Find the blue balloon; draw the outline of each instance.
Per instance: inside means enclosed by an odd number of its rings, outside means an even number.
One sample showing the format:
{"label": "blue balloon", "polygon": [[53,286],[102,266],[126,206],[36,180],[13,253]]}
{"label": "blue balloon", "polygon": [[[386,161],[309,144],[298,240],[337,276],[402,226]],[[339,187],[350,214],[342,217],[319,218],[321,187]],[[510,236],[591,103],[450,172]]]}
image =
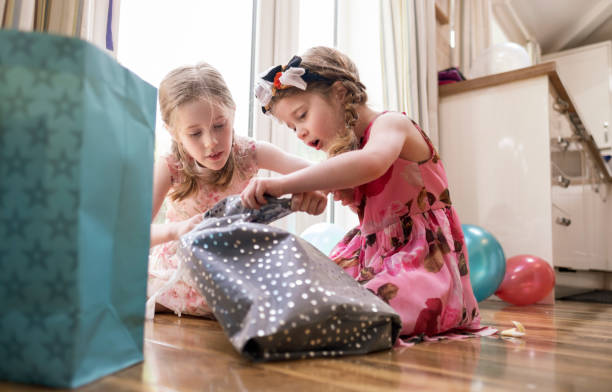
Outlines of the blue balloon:
{"label": "blue balloon", "polygon": [[329,223],[317,223],[304,230],[301,236],[303,238],[309,242],[326,255],[329,255],[332,250],[339,241],[344,237],[345,231],[340,226]]}
{"label": "blue balloon", "polygon": [[472,288],[477,301],[479,302],[494,294],[504,278],[506,267],[505,256],[502,247],[492,234],[480,227],[475,225],[463,224],[462,227],[467,247],[470,277]]}

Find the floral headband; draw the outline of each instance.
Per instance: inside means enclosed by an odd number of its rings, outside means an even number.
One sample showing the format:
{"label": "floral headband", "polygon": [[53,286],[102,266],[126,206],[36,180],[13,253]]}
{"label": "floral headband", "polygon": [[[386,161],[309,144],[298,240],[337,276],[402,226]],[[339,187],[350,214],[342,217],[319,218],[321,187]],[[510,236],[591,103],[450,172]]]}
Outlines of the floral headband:
{"label": "floral headband", "polygon": [[299,56],[294,56],[286,66],[279,65],[272,67],[262,74],[260,76],[255,89],[255,95],[262,106],[263,113],[269,112],[269,104],[271,100],[276,94],[277,90],[282,90],[291,87],[296,87],[302,90],[306,90],[307,84],[313,81],[326,81],[331,82],[331,80],[317,73],[299,66],[302,60]]}

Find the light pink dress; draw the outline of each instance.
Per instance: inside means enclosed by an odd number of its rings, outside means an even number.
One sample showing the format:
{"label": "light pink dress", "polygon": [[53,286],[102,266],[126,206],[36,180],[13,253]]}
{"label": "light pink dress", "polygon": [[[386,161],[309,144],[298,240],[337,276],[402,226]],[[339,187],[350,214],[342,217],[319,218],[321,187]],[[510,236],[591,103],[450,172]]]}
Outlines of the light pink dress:
{"label": "light pink dress", "polygon": [[[419,127],[415,124],[430,147],[431,156],[428,160],[418,163],[398,158],[383,176],[355,189],[355,199],[359,204],[360,225],[348,234],[331,252],[331,258],[368,289],[390,304],[401,315],[402,327],[400,335],[411,337],[413,342],[423,340],[447,332],[476,333],[481,331],[479,309],[470,285],[468,255],[459,219],[451,203],[446,176],[442,163],[431,142]],[[370,123],[361,142],[361,148],[369,141]]]}
{"label": "light pink dress", "polygon": [[[178,315],[185,314],[200,316],[207,316],[211,314],[211,310],[207,305],[203,296],[196,290],[180,279],[169,286],[165,285],[172,279],[180,264],[176,253],[178,241],[170,241],[151,248],[149,258],[149,269],[147,293],[148,298],[157,293],[155,302],[173,311]],[[179,201],[173,201],[169,198],[165,199],[166,207],[165,223],[185,220],[197,214],[204,213],[219,201],[230,195],[239,194],[246,186],[251,178],[256,175],[258,168],[256,161],[256,152],[254,140],[237,136],[234,148],[236,159],[240,159],[244,170],[241,176],[237,171],[229,186],[222,190],[212,186],[202,184],[196,196]],[[171,174],[172,189],[181,179],[181,165],[173,155],[167,155],[165,159]]]}

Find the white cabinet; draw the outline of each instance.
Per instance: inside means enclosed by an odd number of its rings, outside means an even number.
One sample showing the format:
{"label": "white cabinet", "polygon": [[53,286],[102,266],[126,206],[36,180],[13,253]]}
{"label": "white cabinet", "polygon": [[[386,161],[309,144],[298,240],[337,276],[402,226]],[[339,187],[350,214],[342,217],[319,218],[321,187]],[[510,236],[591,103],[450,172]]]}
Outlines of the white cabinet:
{"label": "white cabinet", "polygon": [[578,270],[612,270],[612,266],[608,262],[608,244],[607,227],[609,220],[605,196],[601,194],[607,187],[603,185],[596,187],[588,184],[570,185],[567,189],[553,184],[552,193],[553,207],[552,211],[553,225],[553,257],[554,265],[558,267],[565,267]]}
{"label": "white cabinet", "polygon": [[462,222],[480,226],[491,232],[500,242],[507,257],[522,254],[532,254],[547,260],[551,265],[579,270],[612,270],[611,219],[611,202],[606,198],[610,180],[609,172],[601,172],[602,160],[589,133],[576,133],[574,123],[581,124],[580,114],[559,77],[554,63],[546,63],[523,69],[443,86],[439,90],[440,153],[447,172],[451,197]]}
{"label": "white cabinet", "polygon": [[552,196],[553,202],[552,206],[553,252],[553,261],[555,266],[576,269],[590,269],[590,263],[589,257],[591,252],[589,248],[587,229],[587,217],[585,213],[585,201],[582,185],[572,185],[567,188],[562,188],[558,186],[553,186],[552,191]]}
{"label": "white cabinet", "polygon": [[610,91],[612,59],[612,41],[607,41],[565,51],[553,53],[542,56],[542,61],[555,61],[557,65],[557,70],[562,81],[566,87],[587,129],[593,136],[599,148],[609,150],[612,146],[612,137],[610,133],[611,107],[611,96]]}
{"label": "white cabinet", "polygon": [[608,261],[607,246],[610,238],[606,236],[606,226],[611,223],[610,218],[606,213],[607,211],[607,190],[609,187],[603,184],[586,183],[584,187],[585,220],[588,226],[586,231],[587,237],[587,248],[589,251],[589,269],[598,270],[612,270],[612,266]]}
{"label": "white cabinet", "polygon": [[[604,229],[606,234],[604,242],[606,243],[607,251],[607,270],[612,272],[612,202],[610,199],[606,204],[606,212],[604,216],[605,224],[604,223],[605,229]],[[612,193],[610,193],[612,186],[608,186],[607,189],[609,197],[612,197]]]}
{"label": "white cabinet", "polygon": [[[545,73],[534,77],[500,84],[457,92],[445,93],[448,89],[441,85],[439,106],[440,154],[447,173],[451,198],[462,223],[478,225],[490,232],[500,243],[507,258],[521,254],[531,254],[542,258],[552,264],[553,256],[550,143],[549,94],[549,80]],[[496,77],[491,76],[460,83],[468,84]]]}
{"label": "white cabinet", "polygon": [[551,88],[549,108],[550,117],[551,151],[553,243],[553,258],[555,266],[583,270],[612,270],[612,264],[608,260],[608,242],[607,226],[612,222],[612,217],[608,213],[608,191],[610,186],[602,181],[594,161],[576,136],[568,113],[569,105],[558,93],[555,88]]}

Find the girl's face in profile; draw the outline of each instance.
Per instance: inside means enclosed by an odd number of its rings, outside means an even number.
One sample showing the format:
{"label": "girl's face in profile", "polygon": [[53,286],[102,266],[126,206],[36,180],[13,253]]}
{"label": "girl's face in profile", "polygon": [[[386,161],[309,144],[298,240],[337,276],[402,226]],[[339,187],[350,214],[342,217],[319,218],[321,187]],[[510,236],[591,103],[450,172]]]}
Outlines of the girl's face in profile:
{"label": "girl's face in profile", "polygon": [[232,109],[217,105],[205,100],[195,100],[180,105],[176,110],[175,125],[177,141],[182,144],[184,150],[202,166],[212,170],[219,170],[223,168],[230,154],[232,146],[234,113]]}
{"label": "girl's face in profile", "polygon": [[330,144],[344,126],[344,114],[341,103],[341,100],[332,95],[330,99],[324,98],[321,94],[310,92],[306,92],[284,97],[274,104],[272,110],[272,114],[278,119],[295,131],[299,139],[309,146],[318,150],[326,151]]}

